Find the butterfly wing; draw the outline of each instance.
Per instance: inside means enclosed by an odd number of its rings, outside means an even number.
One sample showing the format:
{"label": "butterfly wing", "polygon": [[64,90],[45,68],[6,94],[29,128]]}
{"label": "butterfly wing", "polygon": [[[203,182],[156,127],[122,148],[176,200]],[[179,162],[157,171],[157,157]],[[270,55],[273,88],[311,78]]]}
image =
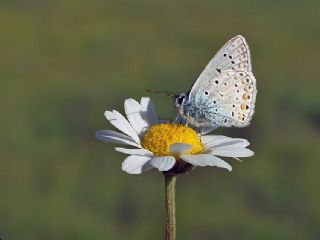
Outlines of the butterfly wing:
{"label": "butterfly wing", "polygon": [[208,95],[204,94],[208,99],[208,101],[215,101],[216,105],[215,109],[218,109],[218,114],[212,118],[207,120],[213,122],[217,117],[219,120],[218,125],[227,127],[229,126],[244,127],[248,125],[254,113],[255,102],[256,96],[256,80],[252,73],[247,71],[239,70],[227,70],[221,74],[218,81],[208,85]]}
{"label": "butterfly wing", "polygon": [[239,35],[233,38],[223,46],[208,64],[191,89],[188,102],[186,106],[186,114],[198,125],[204,126],[207,125],[216,125],[224,127],[234,126],[239,127],[243,127],[248,125],[253,115],[256,96],[256,80],[252,73],[250,50],[246,41],[243,37]]}
{"label": "butterfly wing", "polygon": [[250,50],[248,45],[244,37],[239,35],[230,40],[224,45],[207,65],[193,86],[190,92],[191,99],[196,93],[204,82],[206,82],[211,79],[218,77],[224,70],[244,70],[248,72],[252,72]]}

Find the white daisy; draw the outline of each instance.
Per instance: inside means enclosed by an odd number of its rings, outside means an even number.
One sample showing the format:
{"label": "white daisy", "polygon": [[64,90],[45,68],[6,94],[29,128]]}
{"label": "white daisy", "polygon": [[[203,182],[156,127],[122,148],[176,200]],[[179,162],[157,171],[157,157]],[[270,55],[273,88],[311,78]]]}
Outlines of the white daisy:
{"label": "white daisy", "polygon": [[156,167],[159,171],[168,171],[173,174],[186,172],[194,166],[216,166],[232,171],[232,166],[216,156],[236,158],[253,156],[253,152],[246,148],[249,144],[248,140],[237,138],[230,138],[225,136],[213,135],[209,135],[199,136],[194,129],[181,124],[169,123],[159,120],[153,103],[149,98],[143,97],[140,103],[133,99],[127,99],[124,104],[125,112],[127,119],[117,111],[106,111],[105,115],[112,125],[123,133],[119,133],[111,130],[101,130],[96,132],[96,138],[103,141],[136,147],[132,149],[116,147],[115,150],[129,155],[122,164],[122,169],[128,173],[133,174],[139,174]]}

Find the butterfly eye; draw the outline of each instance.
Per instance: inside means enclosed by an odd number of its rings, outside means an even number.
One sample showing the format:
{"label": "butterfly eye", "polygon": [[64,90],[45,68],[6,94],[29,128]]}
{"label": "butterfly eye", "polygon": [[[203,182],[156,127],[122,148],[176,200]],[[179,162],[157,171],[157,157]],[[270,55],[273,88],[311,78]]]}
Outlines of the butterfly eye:
{"label": "butterfly eye", "polygon": [[178,103],[181,105],[183,103],[185,96],[182,96],[178,98]]}

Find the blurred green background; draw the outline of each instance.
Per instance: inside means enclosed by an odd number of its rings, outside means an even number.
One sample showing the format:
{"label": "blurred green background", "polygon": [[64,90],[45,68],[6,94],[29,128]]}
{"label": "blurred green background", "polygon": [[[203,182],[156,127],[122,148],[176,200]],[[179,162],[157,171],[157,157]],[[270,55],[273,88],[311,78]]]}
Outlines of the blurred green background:
{"label": "blurred green background", "polygon": [[[271,239],[320,239],[320,189],[319,185],[320,155],[320,82],[319,77],[320,1],[264,1],[260,0],[202,1],[176,1],[28,0],[1,0],[0,5],[0,100],[1,111],[0,126],[0,239],[44,240],[59,239],[164,239],[163,177],[155,170],[139,176],[129,175],[121,171],[121,163],[125,156],[112,150],[114,145],[96,141],[94,137],[95,130],[112,128],[103,115],[105,110],[117,109],[123,112],[123,100],[129,97],[139,98],[146,95],[145,89],[187,91],[210,59],[225,42],[238,33],[247,37],[252,52],[254,73],[258,84],[256,112],[251,126],[243,129],[218,129],[217,134],[248,138],[256,155],[241,162],[229,159],[234,169],[232,173],[216,168],[198,168],[189,175],[179,177],[177,197],[178,239],[190,240]],[[175,113],[170,99],[164,96],[152,96],[162,117],[171,118]]]}

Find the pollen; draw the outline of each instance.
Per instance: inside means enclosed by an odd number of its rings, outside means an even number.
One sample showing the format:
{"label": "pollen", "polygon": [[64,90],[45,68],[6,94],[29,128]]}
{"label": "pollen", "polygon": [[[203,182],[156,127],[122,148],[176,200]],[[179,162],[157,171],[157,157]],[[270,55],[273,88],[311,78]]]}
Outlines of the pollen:
{"label": "pollen", "polygon": [[188,144],[192,146],[192,150],[191,150],[185,154],[196,154],[202,152],[204,148],[199,137],[194,129],[184,126],[186,125],[172,124],[159,124],[151,127],[147,132],[144,137],[143,142],[143,147],[148,150],[152,152],[157,156],[163,156],[174,155],[170,153],[170,145],[177,143],[181,143]]}

